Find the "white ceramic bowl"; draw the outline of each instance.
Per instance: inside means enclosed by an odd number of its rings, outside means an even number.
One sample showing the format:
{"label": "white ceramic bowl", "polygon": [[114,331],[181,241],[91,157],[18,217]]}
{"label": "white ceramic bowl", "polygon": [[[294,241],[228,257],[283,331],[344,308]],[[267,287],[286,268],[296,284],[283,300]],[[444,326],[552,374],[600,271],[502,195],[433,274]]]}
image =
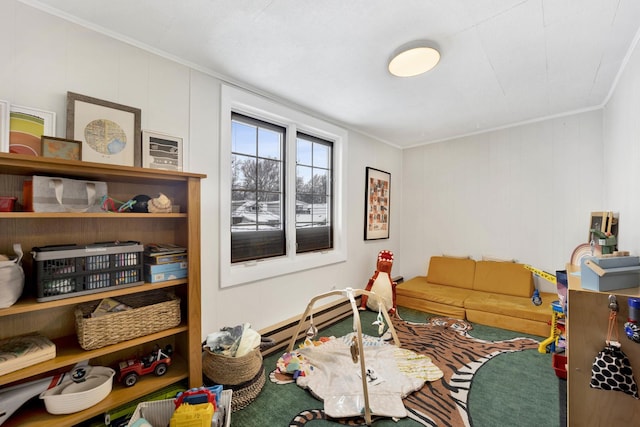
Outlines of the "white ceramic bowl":
{"label": "white ceramic bowl", "polygon": [[115,371],[111,368],[99,366],[83,366],[85,372],[83,376],[84,380],[79,382],[72,379],[75,370],[66,374],[66,378],[57,386],[46,391],[40,394],[40,399],[44,400],[45,406],[47,411],[52,414],[68,414],[81,411],[90,407],[96,404],[102,400],[111,392]]}

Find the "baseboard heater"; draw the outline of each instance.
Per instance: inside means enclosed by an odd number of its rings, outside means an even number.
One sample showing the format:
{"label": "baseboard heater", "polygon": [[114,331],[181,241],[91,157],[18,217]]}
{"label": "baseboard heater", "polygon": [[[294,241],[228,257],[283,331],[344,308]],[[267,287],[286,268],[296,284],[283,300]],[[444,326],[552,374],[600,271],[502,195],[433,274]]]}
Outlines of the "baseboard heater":
{"label": "baseboard heater", "polygon": [[[300,321],[302,313],[277,324],[263,329],[259,331],[262,337],[271,340],[274,344],[262,351],[264,357],[278,351],[282,351],[289,343]],[[327,327],[353,314],[352,313],[349,300],[344,299],[317,308],[313,315],[314,326],[320,329]],[[295,339],[300,339],[304,337],[310,325],[310,320],[307,318],[299,336]],[[359,297],[357,301],[359,305]]]}

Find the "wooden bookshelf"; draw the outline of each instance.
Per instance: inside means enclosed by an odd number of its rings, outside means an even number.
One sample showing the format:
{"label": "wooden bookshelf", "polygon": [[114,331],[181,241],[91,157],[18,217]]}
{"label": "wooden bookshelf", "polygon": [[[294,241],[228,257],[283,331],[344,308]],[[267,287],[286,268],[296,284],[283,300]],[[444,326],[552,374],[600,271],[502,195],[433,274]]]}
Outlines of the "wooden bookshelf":
{"label": "wooden bookshelf", "polygon": [[[11,416],[3,425],[74,425],[171,384],[187,380],[190,388],[202,385],[201,338],[200,252],[200,182],[206,175],[159,170],[0,153],[0,195],[17,197],[17,210],[23,206],[23,182],[36,175],[104,181],[108,186],[109,195],[117,200],[127,200],[141,193],[155,198],[160,192],[166,195],[181,209],[176,213],[52,213],[15,211],[0,213],[0,253],[11,254],[13,243],[20,243],[25,253],[23,262],[26,278],[23,296],[12,306],[0,310],[0,339],[37,331],[54,341],[57,348],[57,358],[0,376],[0,389],[70,370],[77,363],[88,360],[90,364],[115,367],[118,361],[133,355],[147,354],[156,344],[173,345],[175,361],[163,377],[145,376],[135,386],[128,388],[116,383],[109,396],[95,407],[69,415],[48,415],[41,400],[34,399]],[[131,240],[143,243],[174,243],[188,248],[188,278],[152,284],[148,283],[123,289],[107,289],[103,292],[44,302],[37,302],[31,248],[50,245],[73,244]],[[77,304],[109,297],[159,290],[173,291],[180,299],[181,323],[174,328],[90,351],[80,349],[75,332],[74,312]]]}

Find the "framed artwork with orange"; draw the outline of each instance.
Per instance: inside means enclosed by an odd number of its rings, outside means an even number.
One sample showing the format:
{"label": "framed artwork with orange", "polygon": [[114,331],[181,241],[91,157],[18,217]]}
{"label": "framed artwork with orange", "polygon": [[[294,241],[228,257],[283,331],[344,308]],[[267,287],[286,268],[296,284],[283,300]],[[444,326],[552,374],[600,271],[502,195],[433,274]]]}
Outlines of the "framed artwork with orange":
{"label": "framed artwork with orange", "polygon": [[9,114],[10,118],[9,133],[9,153],[37,156],[42,156],[42,147],[41,138],[43,135],[48,136],[55,136],[55,131],[56,113],[33,108],[11,105]]}

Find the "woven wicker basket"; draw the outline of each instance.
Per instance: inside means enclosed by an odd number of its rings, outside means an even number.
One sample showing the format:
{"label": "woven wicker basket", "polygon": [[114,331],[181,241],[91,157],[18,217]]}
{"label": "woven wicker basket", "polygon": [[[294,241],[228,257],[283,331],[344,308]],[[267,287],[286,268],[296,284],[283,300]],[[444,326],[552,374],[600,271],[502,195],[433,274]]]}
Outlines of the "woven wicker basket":
{"label": "woven wicker basket", "polygon": [[259,346],[242,357],[231,357],[211,352],[206,345],[203,349],[203,356],[202,364],[203,374],[214,383],[225,385],[236,385],[244,383],[254,378],[259,370],[263,368],[263,358]]}
{"label": "woven wicker basket", "polygon": [[95,309],[100,301],[81,304],[76,307],[75,316],[76,330],[80,346],[86,350],[96,349],[160,331],[176,326],[180,323],[180,299],[175,296],[162,291],[154,291],[145,293],[120,296],[116,298],[119,302],[129,305],[131,309],[119,312],[111,313],[98,317],[88,317]]}
{"label": "woven wicker basket", "polygon": [[[265,369],[261,366],[258,370],[254,377],[247,381],[236,385],[223,385],[224,389],[233,392],[230,405],[232,413],[246,407],[256,399],[265,385],[266,379]],[[210,380],[206,375],[203,375],[203,382],[205,386],[212,386],[218,384]]]}
{"label": "woven wicker basket", "polygon": [[231,401],[231,411],[235,412],[246,407],[256,399],[260,393],[266,381],[265,371],[262,367],[255,376],[255,377],[245,383],[239,385],[228,387],[233,393]]}

